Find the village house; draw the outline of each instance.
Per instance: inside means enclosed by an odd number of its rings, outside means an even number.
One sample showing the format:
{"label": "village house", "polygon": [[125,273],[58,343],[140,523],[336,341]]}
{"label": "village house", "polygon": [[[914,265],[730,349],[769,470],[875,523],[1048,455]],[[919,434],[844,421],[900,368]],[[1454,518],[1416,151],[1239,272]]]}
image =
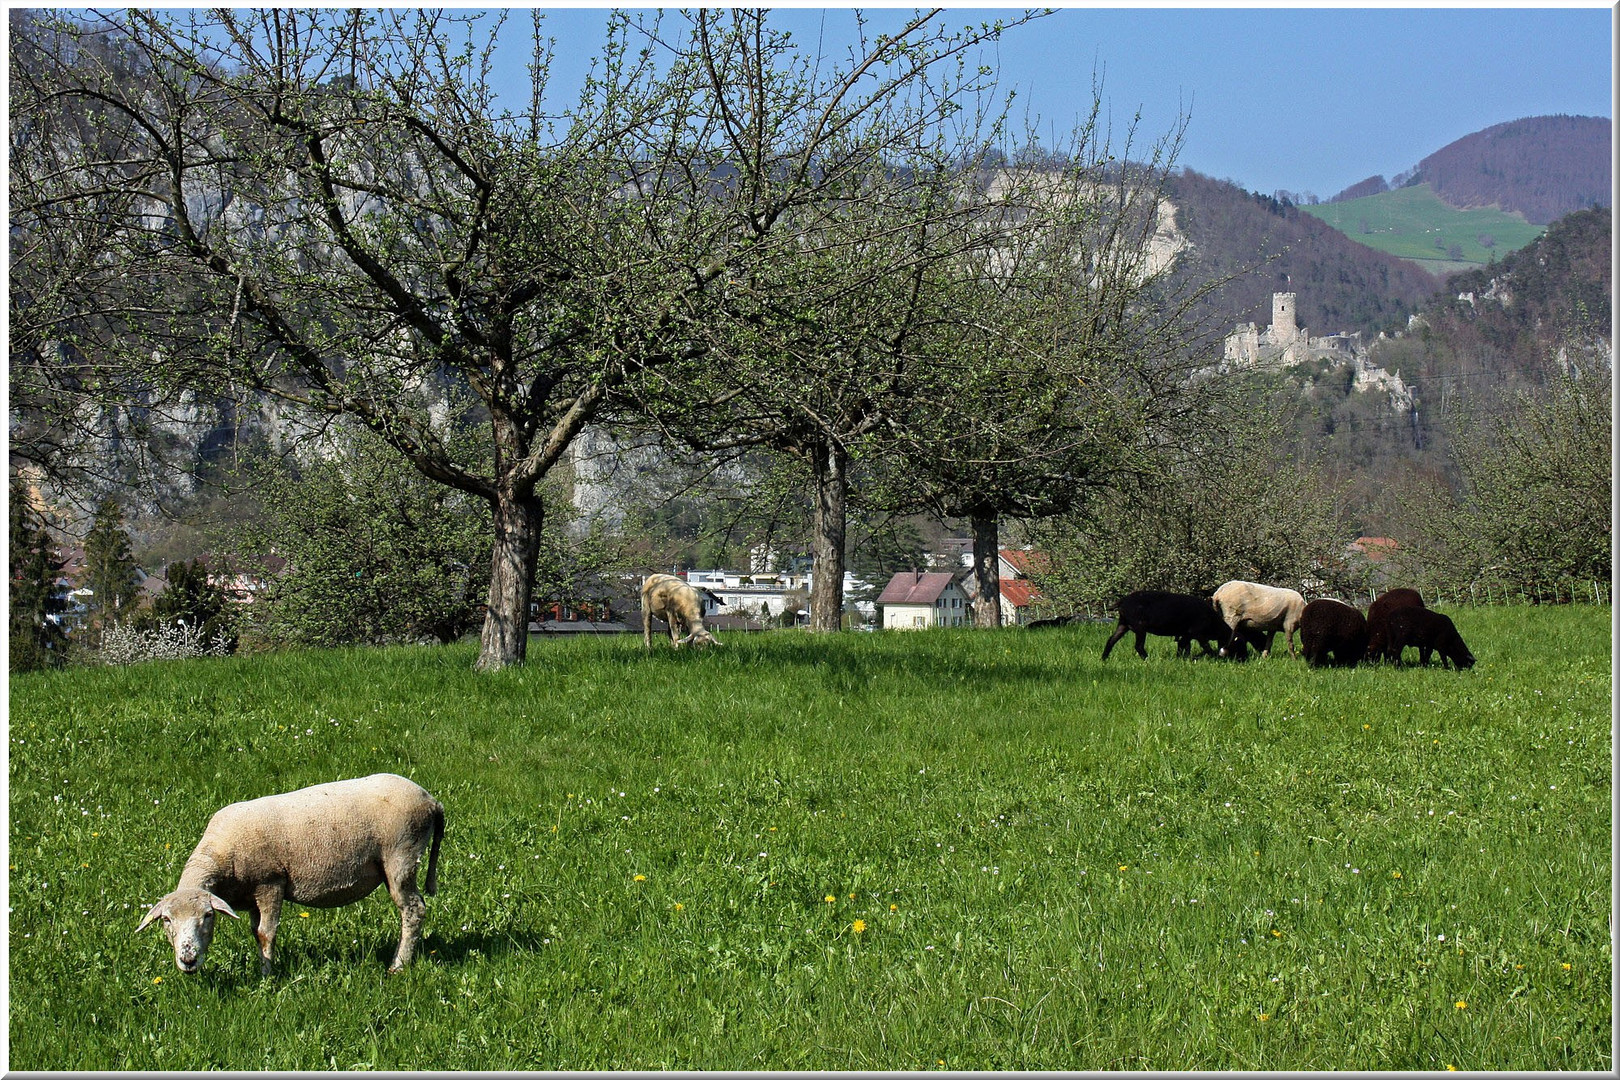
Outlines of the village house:
{"label": "village house", "polygon": [[883,629],[919,629],[933,627],[971,625],[968,596],[953,573],[902,571],[894,575],[877,600],[877,604],[883,611]]}
{"label": "village house", "polygon": [[[1031,573],[1043,570],[1050,564],[1044,553],[1025,549],[1003,548],[998,553],[998,572],[1000,579],[1000,616],[1002,626],[1024,625],[1038,617],[1037,610],[1043,599],[1038,587],[1028,579]],[[977,601],[978,594],[977,581],[970,575],[963,583],[971,605]]]}

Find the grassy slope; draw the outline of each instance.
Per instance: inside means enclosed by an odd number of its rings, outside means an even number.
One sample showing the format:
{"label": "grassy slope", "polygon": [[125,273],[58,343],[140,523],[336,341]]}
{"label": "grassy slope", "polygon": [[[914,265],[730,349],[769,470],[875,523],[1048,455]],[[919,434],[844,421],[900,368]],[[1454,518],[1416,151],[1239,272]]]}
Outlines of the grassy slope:
{"label": "grassy slope", "polygon": [[[1453,613],[1480,662],[1467,674],[1431,669],[1314,671],[1284,657],[1242,665],[1173,659],[1166,639],[1099,661],[1105,626],[1038,632],[733,637],[719,652],[643,655],[636,639],[543,642],[527,669],[477,677],[467,647],[279,655],[28,676],[11,680],[11,1065],[18,1068],[1007,1068],[1611,1068],[1609,608],[1464,609]],[[448,806],[449,828],[423,962],[398,978],[383,975],[399,923],[382,893],[345,910],[285,912],[275,977],[261,981],[244,927],[224,925],[203,976],[181,978],[158,931],[131,936],[141,908],[170,887],[209,814],[226,801],[382,769],[414,775]]]}
{"label": "grassy slope", "polygon": [[[1509,214],[1493,209],[1458,210],[1443,203],[1426,183],[1349,201],[1300,207],[1301,211],[1321,219],[1359,243],[1397,256],[1417,261],[1438,272],[1486,264],[1493,254],[1498,258],[1529,243],[1545,229],[1526,222],[1521,214]],[[1453,262],[1435,245],[1438,238],[1448,249],[1453,243],[1462,246],[1463,260]],[[1495,236],[1495,247],[1483,248],[1477,240],[1483,233]],[[1363,222],[1373,230],[1370,234],[1363,231]]]}

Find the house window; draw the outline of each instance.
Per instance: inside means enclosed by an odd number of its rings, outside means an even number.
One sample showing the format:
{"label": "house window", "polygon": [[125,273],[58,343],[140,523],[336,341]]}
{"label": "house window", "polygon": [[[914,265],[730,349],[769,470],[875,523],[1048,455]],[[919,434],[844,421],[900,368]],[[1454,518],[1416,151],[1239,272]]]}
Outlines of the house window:
{"label": "house window", "polygon": [[925,616],[919,616],[913,616],[913,625],[917,627],[922,627],[927,625],[927,620]]}

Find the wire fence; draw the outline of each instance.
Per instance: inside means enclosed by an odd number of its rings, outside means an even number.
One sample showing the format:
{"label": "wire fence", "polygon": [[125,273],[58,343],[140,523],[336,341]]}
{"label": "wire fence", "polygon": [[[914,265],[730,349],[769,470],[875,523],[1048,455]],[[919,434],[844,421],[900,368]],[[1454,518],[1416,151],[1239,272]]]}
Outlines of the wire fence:
{"label": "wire fence", "polygon": [[1465,586],[1447,586],[1426,588],[1420,591],[1431,605],[1476,606],[1511,604],[1563,604],[1586,603],[1604,605],[1612,602],[1612,586],[1610,582],[1591,579],[1566,579],[1561,581],[1538,583],[1508,583],[1484,581],[1469,583]]}

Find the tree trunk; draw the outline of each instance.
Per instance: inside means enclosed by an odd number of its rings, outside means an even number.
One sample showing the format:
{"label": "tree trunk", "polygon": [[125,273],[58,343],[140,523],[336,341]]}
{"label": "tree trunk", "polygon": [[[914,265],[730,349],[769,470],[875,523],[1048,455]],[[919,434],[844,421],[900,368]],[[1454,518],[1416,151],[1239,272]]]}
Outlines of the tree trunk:
{"label": "tree trunk", "polygon": [[818,448],[812,463],[816,501],[813,527],[812,556],[813,578],[810,599],[810,631],[815,632],[835,632],[841,629],[845,559],[847,481],[847,452],[838,444],[830,443]]}
{"label": "tree trunk", "polygon": [[503,492],[497,499],[494,511],[494,538],[491,579],[486,616],[482,632],[480,653],[475,666],[479,670],[495,670],[524,662],[526,655],[530,606],[543,512],[542,500],[534,493],[522,496]]}
{"label": "tree trunk", "polygon": [[1002,626],[1001,617],[999,560],[999,518],[994,510],[974,512],[971,517],[974,571],[978,594],[975,604],[975,625],[982,629],[994,629]]}

